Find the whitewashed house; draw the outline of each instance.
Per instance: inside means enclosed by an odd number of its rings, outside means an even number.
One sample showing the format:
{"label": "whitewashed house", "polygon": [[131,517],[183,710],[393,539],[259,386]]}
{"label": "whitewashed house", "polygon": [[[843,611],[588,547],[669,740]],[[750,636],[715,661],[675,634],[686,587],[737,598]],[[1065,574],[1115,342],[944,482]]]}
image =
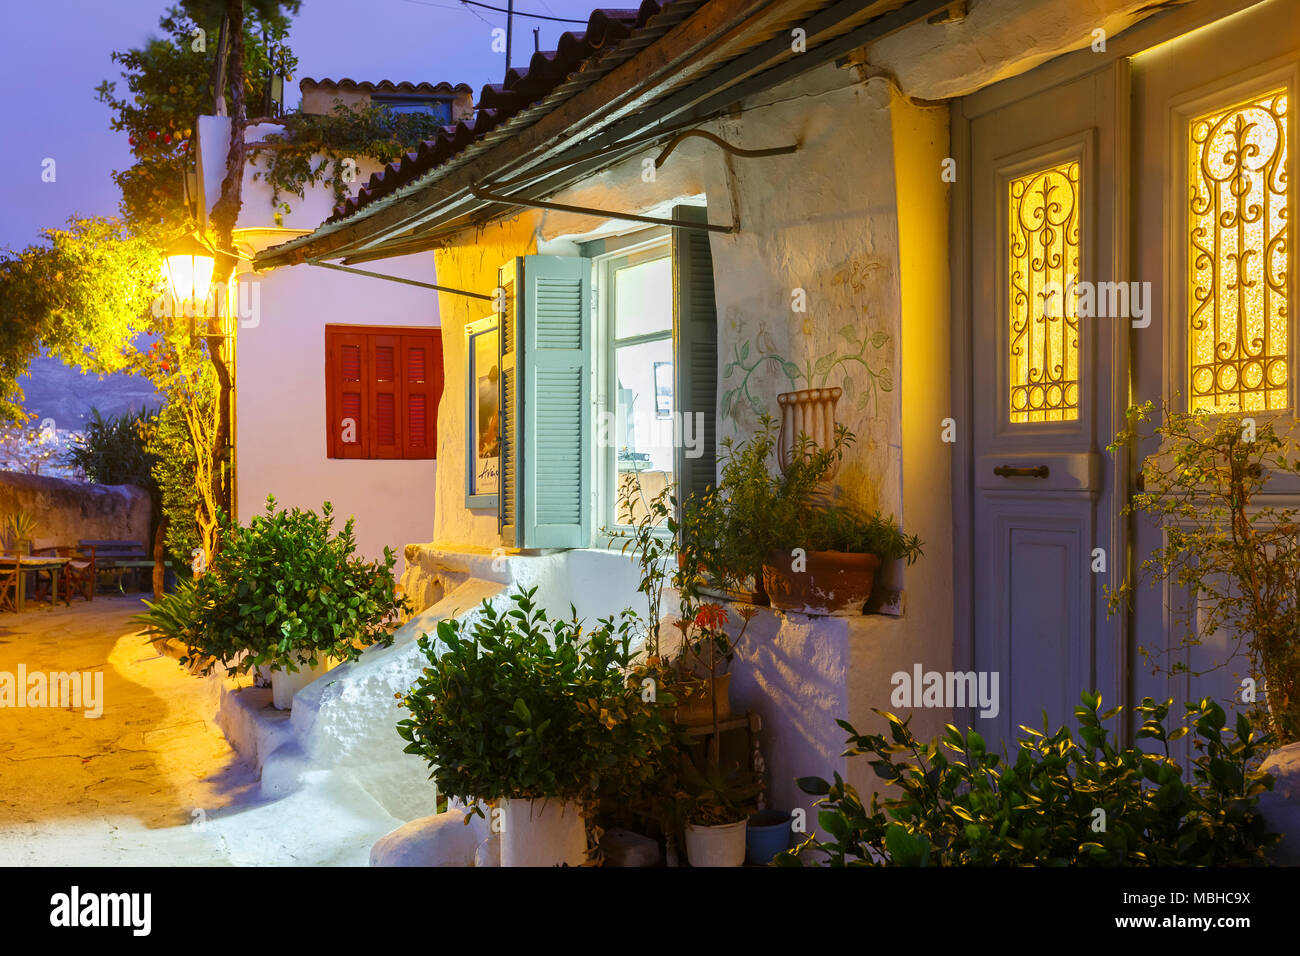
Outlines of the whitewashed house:
{"label": "whitewashed house", "polygon": [[[409,504],[411,519],[389,541],[407,546],[406,590],[427,609],[386,648],[305,690],[292,713],[299,742],[315,767],[344,767],[394,807],[428,803],[422,765],[401,755],[391,703],[422,665],[413,637],[518,583],[538,584],[544,603],[594,617],[641,604],[628,563],[604,547],[619,472],[634,467],[694,487],[711,479],[718,439],[748,436],[779,394],[838,387],[837,418],[860,438],[837,481],[860,500],[895,514],[926,546],[916,565],[888,569],[889,614],[820,618],[764,610],[732,683],[735,706],[760,712],[776,804],[808,807],[793,778],[838,770],[864,790],[873,788],[865,762],[844,760],[838,718],[878,729],[873,707],[912,712],[918,737],[952,720],[1009,740],[1019,723],[1066,722],[1082,688],[1099,688],[1109,702],[1232,694],[1223,674],[1203,684],[1149,674],[1137,650],[1169,639],[1164,592],[1141,593],[1131,615],[1107,616],[1102,587],[1124,580],[1130,553],[1153,547],[1119,515],[1133,482],[1133,463],[1106,451],[1130,401],[1185,395],[1206,362],[1214,375],[1240,358],[1192,353],[1187,344],[1198,279],[1188,249],[1208,242],[1215,271],[1232,253],[1270,261],[1270,294],[1232,299],[1272,327],[1270,385],[1240,385],[1238,397],[1295,418],[1294,215],[1297,181],[1291,103],[1300,79],[1300,7],[1291,0],[1200,0],[1161,6],[1142,0],[676,0],[596,13],[586,28],[481,93],[474,114],[371,179],[357,196],[295,235],[261,243],[253,264],[265,283],[324,304],[332,275],[314,265],[362,261],[445,287],[438,297],[373,281],[374,295],[402,297],[382,318],[441,325],[445,389],[438,417],[438,471],[365,469],[390,463],[328,461],[311,498],[334,495],[335,479],[357,502],[391,493]],[[1204,135],[1238,121],[1254,125],[1248,188],[1269,213],[1262,227],[1228,235],[1187,198],[1207,189],[1220,204],[1236,201],[1201,173],[1225,145]],[[915,671],[998,673],[997,707],[892,706],[893,674]],[[1139,284],[1128,310],[1082,321],[1033,312],[1045,289],[1075,280]],[[294,302],[294,328],[241,330],[241,366],[280,367],[290,337],[320,369],[322,313]],[[239,428],[267,452],[241,489],[241,510],[269,483],[283,429],[248,420],[287,413],[243,391]],[[702,458],[653,437],[661,413],[705,415]],[[309,469],[325,456],[319,382],[293,424]],[[500,454],[480,413],[484,395],[501,403]],[[1225,267],[1216,280],[1237,295],[1248,283]],[[598,440],[604,414],[614,415],[616,440]],[[480,296],[506,288],[500,316]],[[1046,261],[1026,249],[1051,247],[1062,259]],[[1109,557],[1104,574],[1092,570],[1097,548]],[[500,345],[475,351],[494,328]]]}
{"label": "whitewashed house", "polygon": [[[442,350],[438,302],[418,286],[379,282],[340,270],[302,269],[257,276],[249,267],[254,253],[311,232],[335,202],[328,180],[307,189],[303,199],[288,195],[289,211],[278,218],[271,191],[257,144],[283,130],[273,122],[251,128],[246,136],[251,149],[242,187],[243,204],[235,233],[236,244],[249,261],[240,262],[235,372],[235,502],[242,523],[264,510],[267,495],[274,495],[280,506],[319,509],[326,500],[334,504],[338,524],[355,515],[359,552],[377,559],[388,545],[398,552],[398,574],[403,569],[402,542],[433,535],[433,490],[437,473],[437,411],[442,392]],[[470,88],[446,84],[307,80],[301,82],[303,113],[329,113],[339,105],[352,109],[380,103],[395,111],[423,110],[452,123],[472,113]],[[201,117],[198,142],[198,208],[208,213],[220,192],[229,141],[229,121],[223,117]],[[395,277],[427,282],[435,265],[426,253],[381,267]],[[381,167],[372,160],[355,158],[357,185]]]}

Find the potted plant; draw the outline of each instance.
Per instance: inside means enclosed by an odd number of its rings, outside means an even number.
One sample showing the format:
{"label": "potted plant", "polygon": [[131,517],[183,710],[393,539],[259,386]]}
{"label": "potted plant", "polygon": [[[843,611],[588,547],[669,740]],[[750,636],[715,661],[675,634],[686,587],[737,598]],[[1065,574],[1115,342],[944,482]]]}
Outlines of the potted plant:
{"label": "potted plant", "polygon": [[757,812],[748,819],[746,831],[746,861],[754,865],[766,866],[773,862],[777,855],[789,849],[792,834],[793,814],[787,810],[765,809]]}
{"label": "potted plant", "polygon": [[859,614],[872,591],[875,574],[883,561],[904,559],[910,564],[923,552],[918,536],[905,534],[895,521],[879,514],[865,515],[851,505],[839,504],[805,509],[779,530],[778,545],[769,552],[763,567],[764,581],[773,607],[808,614]]}
{"label": "potted plant", "polygon": [[771,546],[776,521],[793,499],[812,491],[801,486],[799,474],[789,481],[775,478],[768,468],[777,443],[776,421],[766,414],[760,420],[760,430],[750,438],[737,443],[728,437],[720,443],[719,482],[702,495],[692,495],[684,504],[679,540],[680,569],[688,575],[700,574],[699,593],[709,596],[724,597],[752,604],[767,604],[762,581],[762,559]]}
{"label": "potted plant", "polygon": [[384,561],[368,562],[357,556],[353,520],[349,518],[341,533],[334,533],[332,504],[325,503],[321,514],[296,508],[277,511],[274,497],[268,497],[266,512],[243,527],[223,517],[220,547],[207,570],[195,578],[192,586],[153,602],[139,620],[159,637],[177,639],[187,647],[182,660],[206,675],[220,662],[231,673],[244,673],[259,666],[271,668],[274,707],[289,710],[295,692],[328,669],[330,662],[356,660],[367,645],[392,643],[391,629],[407,605],[396,594],[393,576],[394,554],[386,548]]}
{"label": "potted plant", "polygon": [[426,759],[439,792],[480,813],[480,800],[495,804],[502,826],[502,866],[581,865],[587,860],[586,823],[598,791],[632,793],[656,776],[661,749],[671,740],[671,726],[634,659],[633,638],[640,624],[629,609],[588,629],[578,620],[551,619],[533,600],[535,589],[510,594],[511,609],[501,612],[485,601],[472,621],[440,621],[435,641],[425,634],[418,641],[429,665],[401,701],[411,715],[396,725],[408,752]]}
{"label": "potted plant", "polygon": [[762,789],[762,782],[757,776],[734,765],[723,767],[712,756],[698,768],[689,756],[684,756],[681,779],[685,789],[683,796],[687,805],[684,831],[687,859],[692,867],[737,867],[744,863],[746,855],[746,836],[748,820],[755,811],[755,802]]}
{"label": "potted plant", "polygon": [[28,512],[20,510],[13,512],[6,523],[6,535],[9,548],[15,555],[30,555],[37,527],[36,519]]}

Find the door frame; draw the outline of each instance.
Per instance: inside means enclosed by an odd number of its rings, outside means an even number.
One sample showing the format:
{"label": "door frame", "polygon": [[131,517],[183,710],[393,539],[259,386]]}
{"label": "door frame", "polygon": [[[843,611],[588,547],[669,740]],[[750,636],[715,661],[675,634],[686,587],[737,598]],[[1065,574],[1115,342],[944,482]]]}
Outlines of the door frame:
{"label": "door frame", "polygon": [[[1112,161],[1117,189],[1110,199],[1113,206],[1111,281],[1130,281],[1133,271],[1131,196],[1132,94],[1130,56],[1271,0],[1197,0],[1153,15],[1108,40],[1104,53],[1086,48],[1054,58],[1026,72],[953,100],[950,114],[952,155],[960,172],[950,203],[950,303],[953,320],[950,361],[956,444],[951,460],[953,539],[953,669],[973,671],[976,657],[974,604],[975,554],[974,525],[976,488],[973,431],[975,401],[971,363],[974,352],[972,249],[972,122],[984,114],[1099,70],[1114,69],[1114,148],[1110,157],[1098,156],[1098,162]],[[1132,561],[1132,521],[1120,512],[1134,489],[1129,449],[1121,447],[1109,455],[1106,472],[1114,492],[1108,520],[1113,541],[1126,543],[1108,556],[1106,583],[1114,590],[1126,581]],[[1130,325],[1117,323],[1110,339],[1112,378],[1112,434],[1119,430],[1134,394]],[[1130,616],[1124,612],[1111,620],[1114,669],[1112,686],[1131,691],[1130,645],[1132,640]],[[1121,711],[1117,732],[1123,739],[1131,740],[1136,727],[1131,707]],[[970,707],[956,709],[953,720],[972,727],[975,713]]]}

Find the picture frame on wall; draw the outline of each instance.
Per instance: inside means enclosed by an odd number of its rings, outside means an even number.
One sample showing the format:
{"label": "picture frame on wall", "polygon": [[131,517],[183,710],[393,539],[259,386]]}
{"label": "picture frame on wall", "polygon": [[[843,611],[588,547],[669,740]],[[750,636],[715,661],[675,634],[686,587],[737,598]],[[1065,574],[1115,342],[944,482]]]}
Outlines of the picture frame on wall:
{"label": "picture frame on wall", "polygon": [[500,484],[501,418],[499,382],[499,325],[497,316],[493,315],[467,324],[465,328],[467,384],[466,507],[473,509],[497,509]]}

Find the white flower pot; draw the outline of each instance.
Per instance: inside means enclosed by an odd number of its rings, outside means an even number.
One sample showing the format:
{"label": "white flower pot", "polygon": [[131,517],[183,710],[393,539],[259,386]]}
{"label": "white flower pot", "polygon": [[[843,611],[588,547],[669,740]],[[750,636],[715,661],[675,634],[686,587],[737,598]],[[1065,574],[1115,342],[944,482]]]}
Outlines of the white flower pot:
{"label": "white flower pot", "polygon": [[739,867],[745,861],[747,821],[742,820],[735,823],[716,826],[702,826],[687,824],[685,833],[687,859],[692,867]]}
{"label": "white flower pot", "polygon": [[585,863],[587,844],[585,824],[580,808],[576,803],[549,799],[545,800],[502,800],[500,865],[504,867],[551,867],[564,865],[579,866]]}
{"label": "white flower pot", "polygon": [[277,710],[291,710],[294,696],[304,687],[329,670],[329,661],[323,660],[315,667],[309,667],[300,659],[297,671],[291,673],[281,669],[271,670],[271,678],[273,705]]}

